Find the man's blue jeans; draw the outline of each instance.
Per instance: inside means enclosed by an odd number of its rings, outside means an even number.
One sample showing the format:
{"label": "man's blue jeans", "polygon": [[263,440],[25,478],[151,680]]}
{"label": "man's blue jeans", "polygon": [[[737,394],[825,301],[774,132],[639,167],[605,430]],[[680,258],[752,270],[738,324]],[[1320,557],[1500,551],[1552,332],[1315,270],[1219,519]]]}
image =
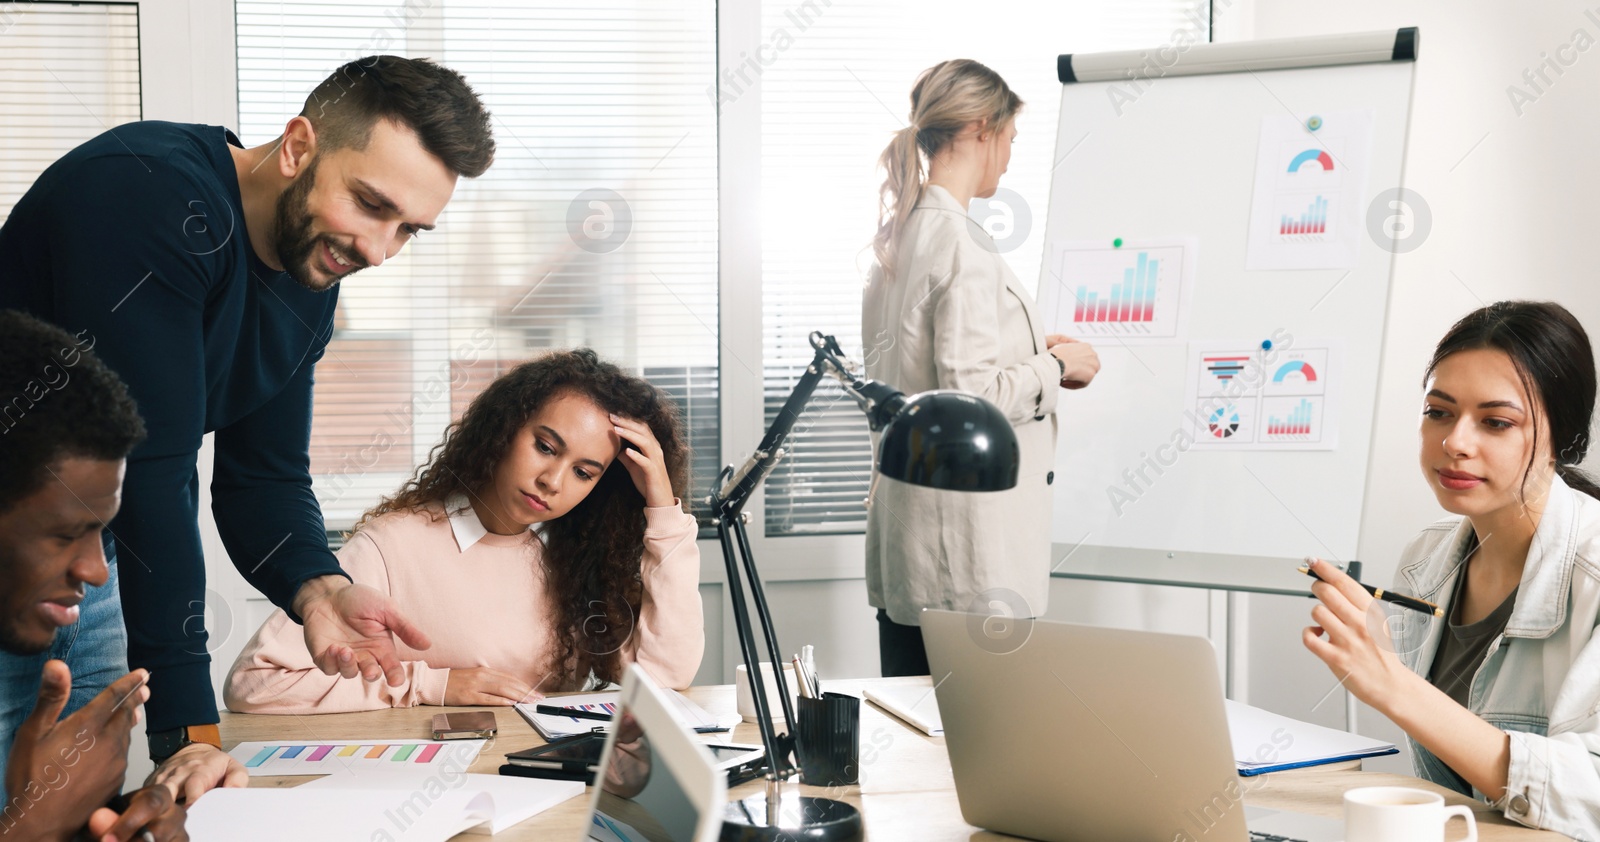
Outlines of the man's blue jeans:
{"label": "man's blue jeans", "polygon": [[[117,679],[127,674],[127,639],[118,587],[118,572],[114,556],[108,553],[110,571],[107,583],[99,587],[87,587],[78,622],[59,630],[49,651],[37,655],[21,656],[0,652],[0,771],[5,768],[17,730],[35,706],[44,664],[48,659],[61,659],[68,665],[72,676],[72,690],[63,717],[80,709]],[[0,803],[4,803],[7,797],[0,777]]]}

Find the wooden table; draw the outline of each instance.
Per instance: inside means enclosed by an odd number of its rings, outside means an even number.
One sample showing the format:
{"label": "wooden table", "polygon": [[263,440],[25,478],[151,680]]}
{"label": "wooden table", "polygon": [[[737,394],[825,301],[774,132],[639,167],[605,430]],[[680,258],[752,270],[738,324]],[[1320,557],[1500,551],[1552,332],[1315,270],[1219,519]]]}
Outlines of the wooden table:
{"label": "wooden table", "polygon": [[[852,803],[862,810],[868,839],[967,842],[1016,838],[975,828],[962,820],[943,738],[930,738],[864,701],[862,711],[861,784],[844,788],[799,787],[805,794],[824,794]],[[1246,803],[1340,818],[1343,791],[1359,786],[1402,785],[1439,792],[1449,804],[1466,804],[1474,809],[1482,842],[1513,840],[1535,842],[1568,839],[1558,834],[1524,828],[1478,802],[1409,776],[1327,767],[1278,773],[1250,780]],[[228,747],[243,741],[426,738],[432,714],[463,709],[433,707],[308,716],[275,716],[223,713],[221,727]],[[525,840],[579,840],[584,838],[587,798],[574,798],[493,838],[513,842]],[[513,709],[496,709],[500,735],[486,747],[469,771],[494,775],[506,753],[542,744],[543,740]],[[715,716],[731,718],[736,714],[733,686],[694,687],[684,693]],[[866,687],[931,686],[928,677],[915,678],[831,680],[827,689],[859,696]],[[294,786],[311,779],[303,777],[252,777],[251,786]],[[756,726],[742,723],[730,737],[735,742],[760,743]],[[734,788],[729,797],[740,798],[763,790],[759,780]],[[462,834],[457,840],[483,839]]]}

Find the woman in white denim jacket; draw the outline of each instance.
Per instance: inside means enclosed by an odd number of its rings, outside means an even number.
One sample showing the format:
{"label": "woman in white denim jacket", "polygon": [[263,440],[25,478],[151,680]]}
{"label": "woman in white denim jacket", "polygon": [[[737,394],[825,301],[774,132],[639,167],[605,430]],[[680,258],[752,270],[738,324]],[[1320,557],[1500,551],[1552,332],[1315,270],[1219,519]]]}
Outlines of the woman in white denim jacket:
{"label": "woman in white denim jacket", "polygon": [[[1401,560],[1395,588],[1438,604],[1447,611],[1444,619],[1385,608],[1331,564],[1314,564],[1323,581],[1311,588],[1319,599],[1303,641],[1353,693],[1402,727],[1411,739],[1418,776],[1487,801],[1516,822],[1586,840],[1600,840],[1600,644],[1593,644],[1600,611],[1600,488],[1573,467],[1585,456],[1597,376],[1584,328],[1563,308],[1551,303],[1501,302],[1468,314],[1441,341],[1428,368],[1420,441],[1421,468],[1442,506],[1456,516],[1436,523],[1411,542]],[[1475,631],[1482,652],[1467,643]]]}

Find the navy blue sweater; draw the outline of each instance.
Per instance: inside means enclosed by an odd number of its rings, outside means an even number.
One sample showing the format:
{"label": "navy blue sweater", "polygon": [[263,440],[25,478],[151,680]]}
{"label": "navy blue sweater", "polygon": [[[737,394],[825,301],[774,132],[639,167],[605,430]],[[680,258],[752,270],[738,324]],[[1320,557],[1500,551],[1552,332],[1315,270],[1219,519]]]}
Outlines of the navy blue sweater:
{"label": "navy blue sweater", "polygon": [[327,545],[321,511],[312,493],[308,456],[314,367],[330,338],[338,290],[316,293],[260,262],[246,233],[236,169],[227,147],[239,139],[222,127],[147,121],[119,126],[79,146],[48,168],[21,199],[0,231],[0,307],[22,309],[73,332],[87,329],[95,353],[126,382],[148,427],[149,437],[129,458],[121,511],[112,524],[132,666],[151,670],[148,728],[154,731],[219,721],[209,673],[209,644],[204,622],[206,577],[198,524],[198,456],[203,434],[216,431],[211,505],[224,546],[241,575],[286,611],[300,583],[317,575],[343,574]]}

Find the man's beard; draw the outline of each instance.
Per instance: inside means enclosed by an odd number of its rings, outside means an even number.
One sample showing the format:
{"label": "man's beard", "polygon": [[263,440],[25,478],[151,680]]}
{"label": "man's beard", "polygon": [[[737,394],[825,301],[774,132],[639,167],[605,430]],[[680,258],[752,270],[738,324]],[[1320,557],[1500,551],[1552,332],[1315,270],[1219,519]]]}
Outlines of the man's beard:
{"label": "man's beard", "polygon": [[25,639],[14,630],[9,624],[10,620],[0,621],[0,651],[14,656],[31,656],[41,654],[49,650],[54,641],[54,635],[47,641],[41,645]]}
{"label": "man's beard", "polygon": [[279,263],[298,284],[314,292],[326,292],[338,283],[339,277],[329,281],[319,281],[316,275],[316,263],[320,258],[316,253],[321,238],[312,232],[313,219],[308,207],[309,196],[314,186],[318,162],[314,157],[305,170],[280,196],[276,204],[274,223],[275,252]]}

